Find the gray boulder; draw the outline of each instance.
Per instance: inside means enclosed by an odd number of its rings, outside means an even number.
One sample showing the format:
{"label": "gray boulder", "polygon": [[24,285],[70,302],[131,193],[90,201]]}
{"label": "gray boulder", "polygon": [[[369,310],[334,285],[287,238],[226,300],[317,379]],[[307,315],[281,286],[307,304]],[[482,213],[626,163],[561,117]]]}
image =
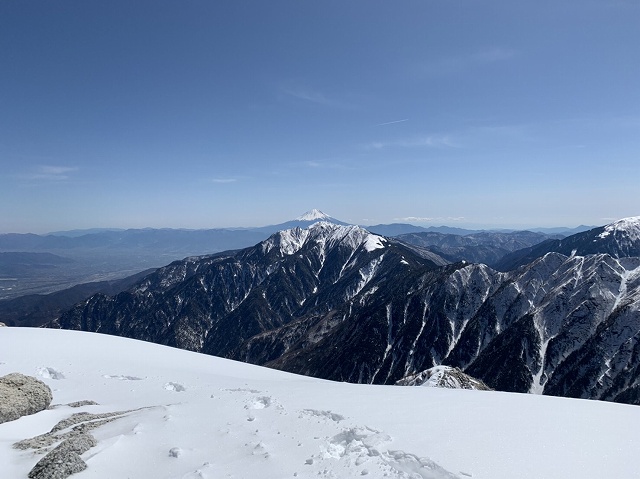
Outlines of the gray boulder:
{"label": "gray boulder", "polygon": [[28,474],[29,479],[63,479],[73,474],[84,470],[88,467],[79,455],[85,452],[97,445],[95,438],[89,434],[79,434],[64,441],[40,460]]}
{"label": "gray boulder", "polygon": [[52,394],[50,388],[44,383],[36,378],[17,373],[12,373],[0,378],[0,424],[6,422],[14,420],[26,415],[34,414],[47,408],[50,404],[52,400]]}

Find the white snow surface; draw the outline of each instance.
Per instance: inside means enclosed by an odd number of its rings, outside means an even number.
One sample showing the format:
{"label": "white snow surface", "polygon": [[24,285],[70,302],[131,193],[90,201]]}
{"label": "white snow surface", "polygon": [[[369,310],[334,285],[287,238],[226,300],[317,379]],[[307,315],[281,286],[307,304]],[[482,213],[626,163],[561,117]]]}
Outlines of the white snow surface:
{"label": "white snow surface", "polygon": [[365,249],[369,252],[373,251],[377,249],[383,249],[385,246],[385,239],[380,236],[369,234],[364,241],[364,245]]}
{"label": "white snow surface", "polygon": [[[55,408],[0,425],[0,478],[24,478],[43,454],[11,448],[15,442],[50,431],[57,422],[77,412],[102,413],[138,409],[91,431],[99,443],[81,456],[89,467],[71,478],[312,478],[382,477],[397,478],[454,478],[498,479],[638,477],[638,470],[634,458],[640,448],[640,407],[628,405],[510,393],[413,387],[357,385],[320,380],[138,341],[86,332],[4,327],[0,331],[0,376],[14,371],[37,376],[52,387]],[[72,408],[64,404],[89,399],[99,404]],[[45,368],[60,374],[58,380],[39,373]]]}
{"label": "white snow surface", "polygon": [[611,234],[616,232],[621,233],[628,237],[629,240],[634,241],[640,240],[640,216],[624,218],[605,226],[604,231],[598,235],[598,238],[605,238]]}
{"label": "white snow surface", "polygon": [[296,219],[298,221],[307,221],[324,220],[328,220],[332,219],[330,216],[317,209],[313,209],[308,211]]}

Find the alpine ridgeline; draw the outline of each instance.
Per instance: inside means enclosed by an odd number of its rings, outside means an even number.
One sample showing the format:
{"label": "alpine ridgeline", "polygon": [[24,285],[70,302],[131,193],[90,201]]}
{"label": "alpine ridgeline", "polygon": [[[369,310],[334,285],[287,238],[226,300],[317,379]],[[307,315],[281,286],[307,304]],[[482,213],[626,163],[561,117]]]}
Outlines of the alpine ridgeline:
{"label": "alpine ridgeline", "polygon": [[[640,404],[640,257],[624,257],[624,252],[637,252],[638,238],[615,256],[595,250],[594,254],[547,252],[515,270],[500,273],[483,264],[447,263],[437,256],[355,227],[320,222],[306,229],[295,229],[279,232],[257,246],[233,253],[187,259],[160,269],[128,291],[112,297],[97,295],[61,316],[53,327],[87,330],[136,338],[334,380],[368,383],[390,384],[438,365],[454,366],[497,390],[538,393]],[[638,222],[632,218],[586,233],[603,240],[620,237],[622,227],[631,232]],[[577,238],[592,238],[583,233],[562,240],[563,244],[577,244]]]}

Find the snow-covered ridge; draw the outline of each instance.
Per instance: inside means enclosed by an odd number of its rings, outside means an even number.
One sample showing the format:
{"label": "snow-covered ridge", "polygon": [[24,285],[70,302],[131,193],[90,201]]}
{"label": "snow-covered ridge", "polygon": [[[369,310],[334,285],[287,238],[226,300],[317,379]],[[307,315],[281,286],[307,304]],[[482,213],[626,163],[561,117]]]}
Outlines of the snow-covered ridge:
{"label": "snow-covered ridge", "polygon": [[307,221],[324,220],[328,220],[332,219],[330,216],[317,209],[313,209],[308,211],[302,215],[297,218],[296,217],[296,221]]}
{"label": "snow-covered ridge", "polygon": [[278,247],[282,255],[291,255],[296,253],[307,243],[312,242],[324,249],[330,249],[340,244],[356,250],[361,246],[368,252],[383,248],[387,245],[387,241],[384,237],[373,234],[361,227],[353,225],[344,226],[324,221],[320,221],[305,228],[294,228],[278,232],[263,243],[263,251],[268,252],[274,247]]}
{"label": "snow-covered ridge", "polygon": [[597,236],[599,238],[605,238],[612,234],[620,234],[626,236],[629,240],[634,241],[640,240],[640,216],[633,217],[624,218],[605,226],[604,231]]}

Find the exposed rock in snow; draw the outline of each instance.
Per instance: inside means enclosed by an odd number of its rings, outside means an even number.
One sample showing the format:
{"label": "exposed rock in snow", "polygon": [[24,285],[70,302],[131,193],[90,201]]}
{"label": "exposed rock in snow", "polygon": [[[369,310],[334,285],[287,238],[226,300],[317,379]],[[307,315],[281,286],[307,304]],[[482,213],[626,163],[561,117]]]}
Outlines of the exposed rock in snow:
{"label": "exposed rock in snow", "polygon": [[65,440],[40,460],[27,475],[31,479],[64,479],[72,474],[80,472],[86,469],[88,464],[79,456],[98,444],[90,434],[78,434],[78,435]]}
{"label": "exposed rock in snow", "polygon": [[437,366],[416,374],[408,376],[396,382],[396,385],[403,386],[423,386],[456,389],[491,390],[484,382],[464,373],[458,368],[447,366]]}
{"label": "exposed rock in snow", "polygon": [[43,382],[35,378],[18,373],[12,373],[0,378],[0,423],[16,420],[22,416],[34,414],[47,408],[50,404],[52,400],[52,394],[50,388]]}

